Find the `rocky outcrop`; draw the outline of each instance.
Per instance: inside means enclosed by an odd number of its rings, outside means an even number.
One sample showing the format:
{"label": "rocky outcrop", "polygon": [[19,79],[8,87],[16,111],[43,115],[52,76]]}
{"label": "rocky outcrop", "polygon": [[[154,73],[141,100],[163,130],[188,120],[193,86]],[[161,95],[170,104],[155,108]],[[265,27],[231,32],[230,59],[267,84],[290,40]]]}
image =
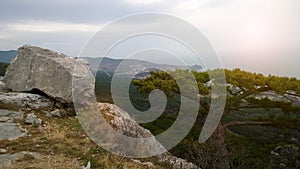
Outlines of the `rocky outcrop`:
{"label": "rocky outcrop", "polygon": [[264,91],[266,92],[262,92],[254,96],[256,97],[253,98],[260,100],[266,98],[267,98],[272,101],[284,102],[287,103],[291,102],[291,101],[282,95],[279,94],[273,91]]}
{"label": "rocky outcrop", "polygon": [[[153,136],[152,133],[148,130],[142,127],[130,117],[128,113],[124,111],[115,105],[107,103],[98,103],[99,111],[113,128],[118,131],[123,133],[125,135],[138,138],[148,138]],[[163,154],[158,156],[157,157],[159,162],[165,164],[166,164],[173,169],[198,169],[200,168],[195,165],[185,160],[177,157],[167,152]],[[163,146],[154,139],[153,138],[153,142],[151,142],[152,146],[150,147],[154,148],[152,147]]]}
{"label": "rocky outcrop", "polygon": [[130,117],[128,113],[124,111],[115,105],[107,103],[98,103],[99,109],[98,109],[100,113],[102,113],[104,117],[113,128],[118,131],[128,136],[139,138],[144,138],[153,136],[152,135],[152,133],[148,130],[142,127]]}
{"label": "rocky outcrop", "polygon": [[300,167],[300,148],[296,146],[292,145],[287,145],[283,146],[279,146],[274,149],[271,151],[270,162],[270,168],[273,169],[299,169]]}
{"label": "rocky outcrop", "polygon": [[[29,46],[23,46],[18,49],[18,54],[16,58],[8,67],[5,74],[4,81],[7,87],[12,90],[18,92],[31,91],[37,89],[41,91],[51,97],[61,102],[66,103],[72,103],[72,84],[73,72],[74,64],[80,64],[83,66],[77,68],[82,68],[89,69],[87,63],[82,60],[69,57],[63,54],[54,52],[50,50],[37,47]],[[90,74],[86,74],[87,77]]]}
{"label": "rocky outcrop", "polygon": [[292,106],[298,107],[296,106],[300,107],[300,96],[296,94],[292,94],[288,93],[284,95],[284,97],[290,100],[292,104]]}

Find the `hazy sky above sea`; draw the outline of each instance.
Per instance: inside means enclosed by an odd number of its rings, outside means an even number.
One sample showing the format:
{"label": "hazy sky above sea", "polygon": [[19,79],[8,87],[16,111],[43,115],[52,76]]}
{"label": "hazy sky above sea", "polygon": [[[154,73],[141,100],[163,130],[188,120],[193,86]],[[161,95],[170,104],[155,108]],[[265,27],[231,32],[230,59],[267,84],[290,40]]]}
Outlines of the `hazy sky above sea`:
{"label": "hazy sky above sea", "polygon": [[[16,49],[22,45],[27,44],[34,45],[47,48],[64,53],[71,56],[77,56],[85,43],[93,34],[107,24],[121,17],[138,13],[149,12],[154,12],[163,13],[175,16],[187,21],[196,27],[207,37],[218,53],[225,68],[234,68],[238,67],[242,69],[269,74],[300,77],[300,1],[298,0],[117,0],[112,0],[108,1],[100,0],[83,1],[77,0],[67,0],[63,1],[55,0],[50,1],[38,0],[1,0],[0,5],[0,50],[5,50]],[[165,59],[158,61],[171,64],[177,64],[172,60]]]}

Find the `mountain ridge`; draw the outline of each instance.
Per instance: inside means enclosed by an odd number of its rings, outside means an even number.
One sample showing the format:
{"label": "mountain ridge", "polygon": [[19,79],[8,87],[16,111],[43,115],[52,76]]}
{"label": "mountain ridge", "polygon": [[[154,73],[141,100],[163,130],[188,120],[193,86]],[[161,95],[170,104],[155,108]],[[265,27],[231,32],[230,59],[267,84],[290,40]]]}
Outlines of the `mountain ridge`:
{"label": "mountain ridge", "polygon": [[82,59],[86,59],[89,63],[91,69],[94,73],[99,71],[104,72],[111,74],[112,73],[123,76],[132,76],[144,74],[149,74],[149,72],[154,71],[173,71],[177,69],[188,69],[196,71],[203,71],[204,69],[199,65],[187,66],[177,65],[159,64],[147,61],[135,59],[116,59],[105,57],[104,58],[100,57],[96,58],[85,57]]}
{"label": "mountain ridge", "polygon": [[0,51],[0,62],[5,63],[10,63],[12,59],[13,59],[15,58],[17,54],[17,50],[10,50],[6,51]]}

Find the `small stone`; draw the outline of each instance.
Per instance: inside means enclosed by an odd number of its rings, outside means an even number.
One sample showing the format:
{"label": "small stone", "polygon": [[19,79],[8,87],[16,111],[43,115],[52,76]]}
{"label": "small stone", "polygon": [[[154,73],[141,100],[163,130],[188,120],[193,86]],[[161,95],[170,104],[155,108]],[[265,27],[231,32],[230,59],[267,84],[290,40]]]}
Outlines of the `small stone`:
{"label": "small stone", "polygon": [[293,141],[297,142],[298,140],[299,139],[293,137],[292,136],[291,141]]}
{"label": "small stone", "polygon": [[68,108],[63,109],[63,108],[59,110],[60,115],[63,116],[67,116],[69,114],[67,110]]}
{"label": "small stone", "polygon": [[285,169],[286,165],[284,163],[280,163],[280,167],[284,167]]}
{"label": "small stone", "polygon": [[132,162],[137,164],[141,164],[143,163],[139,160],[133,159],[131,159]]}
{"label": "small stone", "polygon": [[46,113],[46,117],[51,118],[52,116],[52,114],[48,112]]}
{"label": "small stone", "polygon": [[28,114],[25,121],[26,124],[34,124],[34,120],[38,117],[36,115],[32,114]]}
{"label": "small stone", "polygon": [[7,153],[7,150],[3,148],[0,148],[0,154],[4,154]]}
{"label": "small stone", "polygon": [[156,168],[153,163],[149,162],[144,162],[143,165],[146,166],[148,167],[146,168]]}
{"label": "small stone", "polygon": [[35,119],[34,124],[37,125],[41,125],[42,124],[42,120],[40,118],[36,118],[38,119]]}
{"label": "small stone", "polygon": [[57,109],[51,112],[49,113],[54,117],[61,117],[61,115],[59,109]]}
{"label": "small stone", "polygon": [[37,118],[37,116],[31,113],[30,115],[29,113],[25,121],[25,124],[30,124],[41,125],[42,124],[42,120],[39,118]]}

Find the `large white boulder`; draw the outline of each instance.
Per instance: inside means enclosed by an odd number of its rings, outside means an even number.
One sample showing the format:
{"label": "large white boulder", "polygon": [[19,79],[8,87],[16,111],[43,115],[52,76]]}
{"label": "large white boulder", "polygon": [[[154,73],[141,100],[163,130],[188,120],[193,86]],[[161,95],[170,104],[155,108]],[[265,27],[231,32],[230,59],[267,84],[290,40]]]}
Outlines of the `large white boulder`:
{"label": "large white boulder", "polygon": [[[17,92],[30,91],[37,89],[43,92],[49,96],[63,103],[72,103],[72,86],[73,70],[75,63],[83,65],[76,68],[86,69],[83,72],[89,69],[88,64],[81,59],[72,58],[60,53],[55,52],[47,49],[25,45],[25,46],[19,48],[17,57],[12,62],[8,67],[4,79],[6,86],[10,89]],[[92,74],[86,74],[87,76]],[[81,72],[80,70],[77,72]]]}

